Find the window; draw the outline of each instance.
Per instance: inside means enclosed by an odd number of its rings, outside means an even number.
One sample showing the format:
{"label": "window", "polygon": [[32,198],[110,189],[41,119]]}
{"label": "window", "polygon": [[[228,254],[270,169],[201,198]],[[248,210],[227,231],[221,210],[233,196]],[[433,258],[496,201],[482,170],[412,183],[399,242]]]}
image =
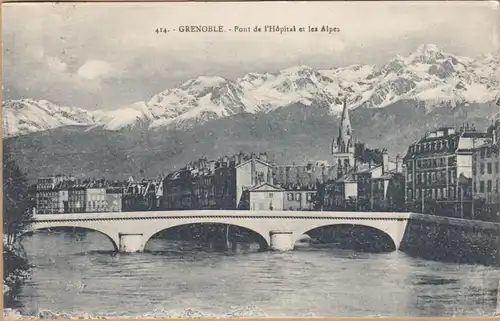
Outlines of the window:
{"label": "window", "polygon": [[495,164],[495,173],[499,173],[499,164],[497,161]]}
{"label": "window", "polygon": [[487,172],[488,174],[492,174],[492,164],[493,163],[489,162],[487,164]]}
{"label": "window", "polygon": [[301,199],[301,194],[299,193],[295,193],[295,199],[296,201],[300,201]]}
{"label": "window", "polygon": [[485,185],[484,181],[480,181],[480,186],[479,191],[480,193],[484,193],[485,189]]}
{"label": "window", "polygon": [[482,176],[485,172],[484,163],[480,163],[480,174],[482,174]]}
{"label": "window", "polygon": [[273,193],[269,193],[268,196],[268,198],[273,198],[274,194]]}
{"label": "window", "polygon": [[489,180],[487,182],[487,192],[490,193],[492,192],[492,182],[493,181]]}
{"label": "window", "polygon": [[287,200],[289,201],[293,201],[294,197],[293,198],[293,193],[287,193]]}

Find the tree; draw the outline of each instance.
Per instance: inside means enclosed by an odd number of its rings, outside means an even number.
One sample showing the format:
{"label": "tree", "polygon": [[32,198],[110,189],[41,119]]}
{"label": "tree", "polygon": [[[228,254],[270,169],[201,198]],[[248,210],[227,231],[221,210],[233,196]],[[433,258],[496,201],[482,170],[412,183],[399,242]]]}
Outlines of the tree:
{"label": "tree", "polygon": [[30,197],[29,188],[26,176],[17,165],[12,155],[6,142],[4,140],[3,145],[3,233],[3,272],[4,298],[7,298],[6,305],[9,305],[16,295],[23,280],[29,277],[30,266],[23,250],[18,241],[26,227],[31,216],[30,205],[31,201]]}
{"label": "tree", "polygon": [[4,241],[10,246],[14,245],[26,227],[32,215],[30,208],[31,202],[29,187],[26,175],[17,165],[7,143],[4,140],[3,147],[3,225]]}

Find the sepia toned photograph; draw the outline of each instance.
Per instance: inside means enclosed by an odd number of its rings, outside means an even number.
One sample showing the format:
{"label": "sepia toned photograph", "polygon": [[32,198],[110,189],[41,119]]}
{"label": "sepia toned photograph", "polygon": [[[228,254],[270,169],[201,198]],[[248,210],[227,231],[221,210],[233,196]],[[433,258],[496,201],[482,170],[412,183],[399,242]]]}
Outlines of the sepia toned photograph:
{"label": "sepia toned photograph", "polygon": [[137,3],[9,3],[2,6],[3,268],[4,317],[14,319],[161,318],[322,317],[490,317],[498,315],[500,262],[500,136],[499,7],[497,2],[462,1],[458,2],[290,2]]}

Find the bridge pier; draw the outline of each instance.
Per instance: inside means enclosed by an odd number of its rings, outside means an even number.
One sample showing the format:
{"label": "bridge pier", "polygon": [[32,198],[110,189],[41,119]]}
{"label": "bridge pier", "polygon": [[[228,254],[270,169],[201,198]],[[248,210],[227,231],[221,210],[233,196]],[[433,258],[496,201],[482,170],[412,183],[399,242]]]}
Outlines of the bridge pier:
{"label": "bridge pier", "polygon": [[143,252],[144,248],[143,239],[143,234],[141,233],[119,233],[119,252],[127,253],[142,252]]}
{"label": "bridge pier", "polygon": [[273,230],[274,231],[270,231],[270,250],[275,251],[281,251],[281,252],[293,250],[294,249],[295,241],[293,237],[293,233],[294,232]]}

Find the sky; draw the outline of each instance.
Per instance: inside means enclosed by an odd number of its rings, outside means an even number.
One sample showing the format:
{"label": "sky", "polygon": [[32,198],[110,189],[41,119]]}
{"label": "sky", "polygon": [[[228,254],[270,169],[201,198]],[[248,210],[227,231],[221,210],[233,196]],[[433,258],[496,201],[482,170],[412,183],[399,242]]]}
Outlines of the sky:
{"label": "sky", "polygon": [[[218,76],[234,80],[249,72],[275,72],[298,64],[323,69],[354,64],[381,64],[398,54],[407,55],[424,43],[434,44],[446,52],[473,58],[490,53],[498,53],[498,4],[494,2],[310,2],[164,3],[12,3],[3,5],[3,99],[29,98],[88,109],[113,109],[141,101],[147,101],[155,94],[198,76]],[[238,26],[251,28],[266,25],[306,27],[326,25],[341,28],[339,33],[239,33],[232,31],[221,33],[155,33],[156,28],[177,29],[182,25],[221,25],[228,30]]]}

